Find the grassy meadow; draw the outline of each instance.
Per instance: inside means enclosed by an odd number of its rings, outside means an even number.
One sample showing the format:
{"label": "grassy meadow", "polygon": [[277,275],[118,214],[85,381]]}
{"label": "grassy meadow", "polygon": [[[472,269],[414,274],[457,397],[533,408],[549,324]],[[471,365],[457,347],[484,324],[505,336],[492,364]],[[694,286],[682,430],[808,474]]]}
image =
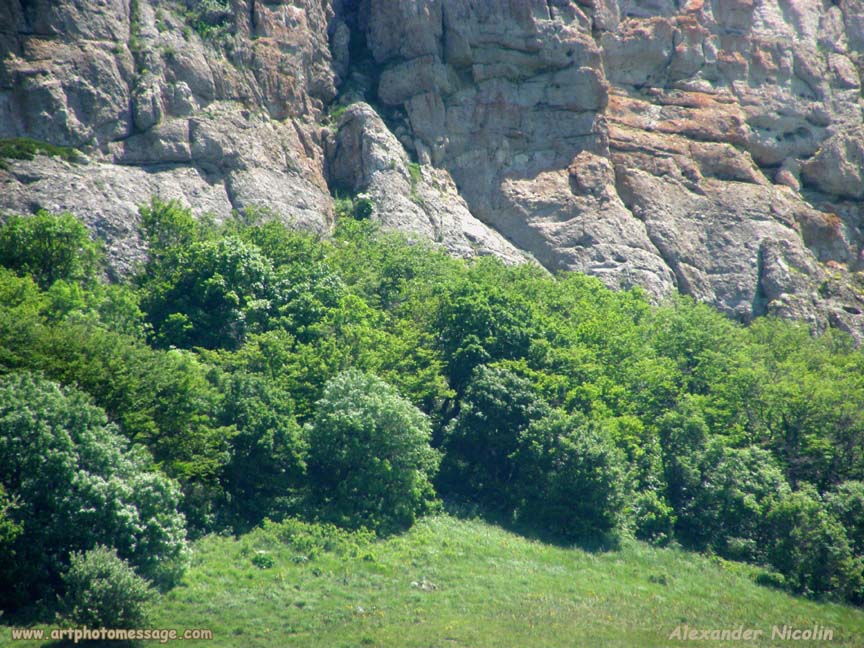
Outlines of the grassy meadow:
{"label": "grassy meadow", "polygon": [[[864,639],[864,611],[847,606],[811,601],[755,584],[758,568],[672,549],[660,549],[629,540],[617,551],[594,553],[533,541],[477,520],[462,520],[444,515],[425,519],[406,534],[359,547],[350,552],[323,552],[312,558],[258,530],[238,539],[211,536],[196,543],[194,564],[181,585],[164,597],[155,616],[155,626],[170,628],[209,628],[215,635],[209,646],[292,646],[338,648],[370,646],[401,648],[631,646],[669,646],[679,642],[667,640],[679,623],[700,629],[746,628],[763,629],[769,638],[773,624],[807,628],[817,624],[834,630],[833,646],[861,646]],[[769,639],[751,645],[778,645]],[[722,645],[717,642],[701,641],[697,645]]]}

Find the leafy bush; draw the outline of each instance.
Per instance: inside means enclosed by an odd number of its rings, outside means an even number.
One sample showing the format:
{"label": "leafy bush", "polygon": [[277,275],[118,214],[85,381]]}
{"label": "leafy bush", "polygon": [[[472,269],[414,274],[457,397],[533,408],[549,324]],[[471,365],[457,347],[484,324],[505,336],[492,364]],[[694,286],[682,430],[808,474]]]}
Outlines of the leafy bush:
{"label": "leafy bush", "polygon": [[374,204],[372,200],[365,196],[358,196],[355,200],[352,215],[357,220],[367,220],[374,214]]}
{"label": "leafy bush", "polygon": [[813,596],[834,595],[860,602],[864,593],[864,581],[861,558],[853,556],[846,533],[841,523],[829,513],[818,494],[811,488],[805,488],[784,497],[773,506],[767,516],[768,560],[780,572],[795,591]]}
{"label": "leafy bush", "polygon": [[260,569],[269,569],[275,567],[275,560],[267,552],[259,551],[251,559],[252,564]]}
{"label": "leafy bush", "polygon": [[0,264],[22,274],[29,274],[42,289],[47,288],[59,280],[75,283],[88,283],[93,281],[101,268],[102,257],[99,244],[91,239],[85,226],[71,214],[66,213],[55,216],[43,210],[33,216],[11,216],[0,228]]}
{"label": "leafy bush", "polygon": [[477,368],[468,384],[457,415],[446,428],[442,447],[444,454],[439,482],[442,489],[449,493],[473,499],[493,508],[510,511],[516,502],[516,488],[520,463],[514,457],[521,444],[521,437],[530,424],[548,414],[548,407],[537,394],[530,382],[503,367],[483,365]]}
{"label": "leafy bush", "polygon": [[90,628],[140,628],[147,622],[149,605],[156,597],[156,591],[130,567],[126,561],[118,557],[115,549],[99,545],[85,552],[72,552],[69,569],[63,576],[66,591],[63,600],[63,607],[68,618],[77,625]]}
{"label": "leafy bush", "polygon": [[[374,201],[368,196],[364,194],[353,196],[347,195],[340,191],[336,195],[334,199],[334,206],[337,217],[343,219],[351,218],[358,221],[365,221],[370,219],[374,213],[375,207]],[[337,109],[336,113],[340,115],[345,110],[345,106]],[[337,116],[332,119],[338,119]]]}
{"label": "leafy bush", "polygon": [[186,22],[205,40],[214,41],[220,41],[228,35],[232,10],[228,0],[187,0]]}
{"label": "leafy bush", "polygon": [[159,275],[163,278],[173,272],[177,262],[176,258],[184,248],[203,238],[203,228],[193,217],[191,211],[175,201],[164,202],[154,197],[149,206],[142,206],[140,210],[141,221],[140,226],[142,235],[148,244],[148,259],[143,275]]}
{"label": "leafy bush", "polygon": [[81,156],[78,151],[71,147],[59,146],[29,138],[8,138],[0,140],[0,169],[8,168],[3,159],[33,160],[37,154],[58,157],[68,162],[81,162]]}
{"label": "leafy bush", "polygon": [[699,482],[691,486],[688,502],[679,510],[679,528],[683,540],[701,549],[710,548],[728,558],[743,560],[755,560],[763,557],[763,549],[760,545],[763,534],[764,519],[777,498],[783,497],[789,490],[783,474],[770,453],[756,447],[740,448],[725,447],[721,439],[714,439],[698,462]]}
{"label": "leafy bush", "polygon": [[308,559],[313,559],[323,552],[331,552],[337,555],[356,556],[361,550],[365,550],[375,538],[374,532],[360,530],[350,530],[342,529],[331,524],[307,522],[296,518],[288,518],[280,522],[265,521],[263,526],[265,534],[287,545]]}
{"label": "leafy bush", "polygon": [[667,498],[676,511],[683,510],[689,501],[692,493],[700,482],[699,461],[710,434],[700,406],[701,400],[697,397],[685,397],[677,407],[666,412],[657,420],[656,425],[662,449],[664,480],[667,486]]}
{"label": "leafy bush", "polygon": [[854,553],[858,556],[864,556],[864,482],[858,481],[848,481],[840,484],[825,497],[826,503],[831,512],[844,526]]}
{"label": "leafy bush", "polygon": [[645,490],[637,492],[631,505],[631,512],[635,538],[663,546],[674,538],[674,531],[677,518],[674,510],[655,490]]}
{"label": "leafy bush", "polygon": [[604,541],[612,538],[621,521],[624,506],[625,474],[622,456],[602,428],[577,416],[569,416],[556,412],[532,424],[519,438],[520,447],[514,458],[518,468],[518,490],[520,498],[517,510],[518,519],[563,538],[586,541]]}
{"label": "leafy bush", "polygon": [[129,449],[126,441],[106,419],[105,414],[80,393],[27,374],[13,374],[0,378],[0,484],[19,505],[11,510],[11,519],[24,529],[11,543],[17,559],[0,577],[0,598],[22,601],[45,598],[57,584],[60,573],[64,572],[71,552],[88,550],[99,544],[115,547],[142,575],[160,582],[171,582],[184,567],[187,556],[184,518],[177,511],[181,496],[177,485],[153,469],[149,459],[141,449]]}
{"label": "leafy bush", "polygon": [[15,560],[14,543],[16,539],[22,532],[22,525],[14,520],[12,516],[13,509],[16,508],[16,502],[12,501],[6,492],[4,487],[0,483],[0,575],[10,570]]}
{"label": "leafy bush", "polygon": [[309,447],[307,466],[312,499],[324,519],[351,528],[365,527],[385,533],[410,527],[417,516],[429,510],[436,498],[430,480],[438,469],[439,455],[429,446],[431,428],[428,418],[381,380],[355,370],[348,370],[333,378],[327,385],[313,421],[307,428]]}

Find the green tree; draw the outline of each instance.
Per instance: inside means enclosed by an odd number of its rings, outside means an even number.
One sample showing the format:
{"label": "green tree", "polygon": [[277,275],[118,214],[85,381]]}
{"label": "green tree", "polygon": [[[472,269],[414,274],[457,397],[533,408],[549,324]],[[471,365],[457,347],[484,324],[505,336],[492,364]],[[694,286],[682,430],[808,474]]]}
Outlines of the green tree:
{"label": "green tree", "polygon": [[625,476],[623,457],[601,425],[578,416],[569,416],[560,412],[556,412],[533,423],[520,435],[519,448],[513,458],[519,469],[517,491],[520,497],[516,512],[520,520],[563,538],[586,541],[607,541],[612,539],[621,522],[624,508]]}
{"label": "green tree", "polygon": [[678,512],[679,528],[681,540],[700,549],[710,548],[728,558],[751,561],[764,558],[764,547],[760,545],[763,538],[765,517],[777,499],[787,495],[789,490],[782,471],[770,453],[757,447],[733,448],[725,446],[722,439],[712,439],[698,461],[699,481],[691,486],[688,500]]}
{"label": "green tree", "polygon": [[222,416],[224,424],[237,430],[230,440],[230,460],[225,467],[223,482],[236,516],[247,524],[255,524],[266,518],[279,519],[296,507],[296,500],[305,476],[305,444],[300,426],[294,421],[292,400],[286,393],[260,375],[238,372],[224,378],[221,387],[225,394]]}
{"label": "green tree", "polygon": [[447,375],[453,388],[460,392],[465,388],[477,366],[500,360],[524,357],[529,351],[531,340],[537,333],[533,309],[527,300],[498,284],[508,271],[500,262],[489,261],[478,265],[464,281],[454,286],[444,286],[434,324],[439,346],[446,364]]}
{"label": "green tree", "polygon": [[99,544],[115,547],[143,575],[158,581],[170,581],[183,569],[187,555],[184,517],[177,512],[181,494],[176,484],[153,469],[149,457],[139,448],[129,448],[126,441],[108,421],[103,411],[93,406],[85,395],[24,373],[0,377],[0,484],[17,504],[10,512],[11,519],[23,529],[12,544],[16,559],[10,570],[0,574],[0,596],[7,601],[28,601],[42,599],[56,587],[73,551],[85,551]]}
{"label": "green tree", "polygon": [[278,220],[271,220],[264,223],[229,227],[228,232],[236,235],[257,248],[272,263],[275,274],[275,299],[267,329],[281,328],[289,332],[301,343],[314,342],[327,335],[327,328],[322,324],[333,310],[339,308],[346,291],[342,279],[325,254],[325,247],[319,238],[307,232],[292,231]]}
{"label": "green tree", "polygon": [[818,493],[808,487],[784,496],[771,509],[767,517],[768,557],[771,564],[784,575],[795,591],[817,597],[825,595],[844,597],[853,601],[860,601],[863,593],[862,566],[861,560],[853,556],[843,525],[825,507]]}
{"label": "green tree", "polygon": [[0,264],[22,274],[30,274],[41,288],[46,289],[59,280],[83,284],[90,283],[98,276],[102,262],[101,246],[91,239],[85,226],[72,215],[67,213],[53,215],[45,211],[40,211],[34,216],[11,216],[0,227]]}
{"label": "green tree", "polygon": [[149,206],[143,206],[139,211],[141,219],[140,226],[142,234],[148,245],[148,258],[145,273],[152,276],[156,274],[167,275],[173,270],[179,252],[190,245],[203,239],[205,232],[203,227],[194,218],[190,210],[182,206],[176,201],[164,202],[155,197]]}
{"label": "green tree", "polygon": [[516,501],[516,485],[520,466],[513,456],[519,448],[520,437],[532,422],[540,419],[548,413],[549,407],[537,394],[532,384],[504,367],[482,365],[476,369],[461,401],[459,413],[446,428],[442,446],[444,457],[439,481],[442,491],[478,501],[494,509],[511,510]]}
{"label": "green tree", "polygon": [[656,423],[662,451],[664,478],[667,488],[667,499],[676,511],[683,510],[700,482],[699,465],[700,458],[709,437],[709,431],[701,410],[702,397],[686,397],[676,408],[665,413]]}
{"label": "green tree", "polygon": [[276,279],[271,262],[256,248],[236,237],[227,237],[222,239],[195,242],[179,251],[176,257],[176,267],[170,275],[162,280],[157,274],[152,280],[143,276],[144,297],[142,305],[153,328],[155,339],[161,346],[220,348],[236,348],[245,341],[247,334],[263,330],[276,297],[275,286]]}
{"label": "green tree", "polygon": [[185,351],[154,351],[142,341],[96,327],[90,323],[60,322],[49,325],[23,305],[10,311],[0,305],[0,369],[37,371],[62,384],[77,386],[88,393],[119,427],[123,434],[133,442],[146,445],[167,473],[184,481],[213,482],[227,458],[227,437],[231,432],[217,423],[219,395],[207,379],[206,369],[193,354]]}
{"label": "green tree", "polygon": [[356,370],[347,370],[328,382],[313,421],[307,428],[309,447],[307,469],[312,501],[325,519],[350,528],[366,527],[382,534],[410,527],[417,516],[429,510],[436,499],[431,481],[438,467],[439,454],[429,446],[431,434],[428,418],[381,380]]}
{"label": "green tree", "polygon": [[73,552],[70,557],[70,566],[63,576],[65,591],[62,604],[66,617],[79,626],[91,628],[118,628],[131,629],[144,627],[148,619],[149,606],[158,595],[145,579],[141,578],[127,562],[118,556],[115,549],[98,545],[84,552]]}
{"label": "green tree", "polygon": [[805,326],[765,318],[753,323],[748,331],[754,342],[752,353],[766,368],[766,378],[762,397],[759,402],[760,425],[757,431],[760,444],[769,449],[780,459],[790,484],[795,488],[800,481],[815,484],[821,492],[845,480],[860,480],[864,475],[864,354],[852,347],[848,336],[830,330],[815,339]]}

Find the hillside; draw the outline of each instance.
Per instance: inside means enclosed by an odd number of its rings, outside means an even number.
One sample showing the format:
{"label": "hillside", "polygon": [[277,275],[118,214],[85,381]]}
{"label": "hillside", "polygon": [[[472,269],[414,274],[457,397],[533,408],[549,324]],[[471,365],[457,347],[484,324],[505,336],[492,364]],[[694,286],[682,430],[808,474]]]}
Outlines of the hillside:
{"label": "hillside", "polygon": [[127,273],[144,252],[136,231],[137,207],[155,194],[227,220],[234,209],[263,205],[297,226],[327,233],[332,228],[336,194],[365,194],[375,218],[386,226],[432,239],[458,256],[495,255],[512,262],[531,257],[550,270],[577,270],[597,276],[610,288],[644,287],[655,300],[676,292],[692,296],[743,322],[768,313],[803,320],[818,331],[834,326],[861,338],[864,327],[862,280],[862,152],[861,65],[864,48],[864,5],[858,0],[635,1],[631,0],[411,0],[137,0],[11,1],[0,7],[0,205],[5,212],[72,211],[108,242],[113,269]]}
{"label": "hillside", "polygon": [[[671,549],[657,549],[631,540],[618,551],[594,553],[532,541],[483,522],[438,516],[424,520],[403,536],[329,552],[307,545],[284,543],[260,530],[237,539],[212,536],[196,542],[194,563],[181,585],[162,600],[151,625],[160,628],[212,630],[213,640],[183,643],[216,648],[287,646],[342,648],[365,646],[401,648],[439,647],[508,648],[523,646],[550,648],[605,646],[649,648],[679,644],[667,638],[680,624],[699,629],[762,629],[767,639],[745,643],[749,646],[777,646],[769,638],[774,625],[808,629],[816,625],[835,631],[831,646],[858,647],[864,632],[864,613],[859,609],[807,601],[753,583],[758,570]],[[263,555],[270,559],[262,569],[252,562]],[[12,645],[34,648],[43,642],[16,642]],[[699,641],[700,646],[721,646],[730,642]]]}
{"label": "hillside", "polygon": [[[377,536],[366,566],[375,571],[377,548],[400,547],[402,535],[450,500],[546,541],[625,550],[602,554],[615,588],[617,555],[625,564],[647,552],[704,565],[697,553],[655,553],[631,539],[721,556],[735,573],[759,573],[760,582],[819,601],[864,602],[864,355],[845,334],[829,331],[815,339],[804,326],[765,317],[745,327],[686,297],[653,307],[643,290],[611,291],[597,279],[573,273],[552,277],[534,265],[507,265],[497,259],[458,260],[429,245],[380,230],[356,199],[330,239],[296,231],[252,211],[223,225],[195,219],[189,209],[155,200],[140,212],[150,257],[129,282],[111,283],[104,278],[102,252],[83,224],[68,214],[12,217],[0,227],[0,476],[0,605],[10,623],[64,622],[91,627],[142,627],[151,603],[163,610],[185,592],[184,573],[223,541],[190,539],[238,536],[241,547],[275,535],[292,546],[297,565],[306,565],[320,549],[343,551],[340,561]],[[475,550],[465,551],[465,579],[477,569],[489,602],[507,607],[504,583],[486,580]],[[218,575],[206,598],[238,596],[231,583]],[[250,545],[245,556],[261,569],[275,568],[274,558]],[[697,609],[711,619],[734,602],[720,598]],[[434,583],[448,567],[433,564],[426,578]],[[676,575],[660,572],[654,585],[675,583]],[[349,582],[356,565],[348,562],[341,573]],[[588,558],[564,552],[561,562]]]}
{"label": "hillside", "polygon": [[762,631],[755,645],[770,645],[773,626],[834,632],[833,645],[860,645],[864,632],[864,258],[864,0],[11,0],[0,2],[0,613],[3,645],[11,628],[197,626],[215,632],[215,645],[451,646],[675,645],[674,629]]}
{"label": "hillside", "polygon": [[[276,645],[333,648],[364,646],[404,648],[437,646],[482,648],[619,646],[647,648],[674,645],[667,637],[680,623],[703,629],[746,628],[770,630],[774,624],[810,628],[815,624],[835,629],[834,645],[856,647],[864,634],[864,613],[859,609],[802,600],[752,583],[757,570],[676,550],[653,548],[640,542],[628,542],[621,550],[595,554],[533,541],[478,520],[464,520],[443,516],[424,520],[405,535],[362,548],[354,558],[323,554],[306,562],[298,558],[304,551],[271,542],[258,532],[238,541],[211,537],[197,544],[198,555],[186,583],[166,598],[155,618],[165,627],[205,627],[214,629],[214,646],[235,646],[238,640],[251,647]],[[260,570],[249,562],[260,549],[274,558],[273,568]],[[777,645],[768,640],[747,645]]]}

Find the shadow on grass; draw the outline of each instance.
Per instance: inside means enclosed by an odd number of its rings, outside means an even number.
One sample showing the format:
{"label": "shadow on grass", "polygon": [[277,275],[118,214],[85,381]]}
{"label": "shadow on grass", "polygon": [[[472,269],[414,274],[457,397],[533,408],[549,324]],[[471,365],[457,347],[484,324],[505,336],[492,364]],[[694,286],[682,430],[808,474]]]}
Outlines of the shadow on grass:
{"label": "shadow on grass", "polygon": [[445,499],[443,503],[445,512],[456,518],[465,520],[479,519],[489,524],[499,527],[528,539],[563,548],[577,548],[590,553],[605,553],[619,550],[621,546],[621,539],[619,535],[613,533],[603,534],[584,534],[577,536],[566,535],[547,529],[539,528],[514,518],[514,516],[505,512],[488,509],[474,502],[452,499]]}

